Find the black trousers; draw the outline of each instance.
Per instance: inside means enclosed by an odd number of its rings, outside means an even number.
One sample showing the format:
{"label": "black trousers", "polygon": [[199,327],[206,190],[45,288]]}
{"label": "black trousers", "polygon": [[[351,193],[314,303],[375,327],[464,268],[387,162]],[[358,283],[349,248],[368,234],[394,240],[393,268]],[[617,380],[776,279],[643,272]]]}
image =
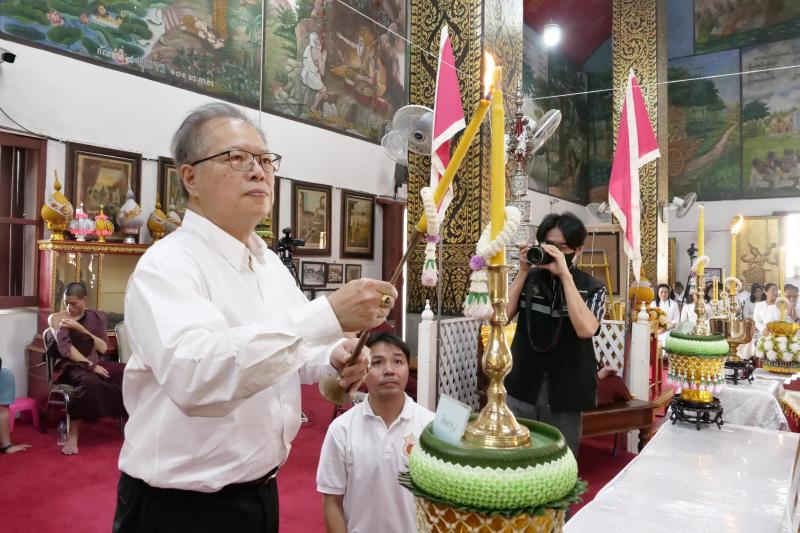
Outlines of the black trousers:
{"label": "black trousers", "polygon": [[119,481],[117,505],[112,532],[120,533],[279,533],[279,505],[276,479],[259,482],[227,486],[215,493],[204,493],[171,489],[153,488],[143,481],[122,473]]}

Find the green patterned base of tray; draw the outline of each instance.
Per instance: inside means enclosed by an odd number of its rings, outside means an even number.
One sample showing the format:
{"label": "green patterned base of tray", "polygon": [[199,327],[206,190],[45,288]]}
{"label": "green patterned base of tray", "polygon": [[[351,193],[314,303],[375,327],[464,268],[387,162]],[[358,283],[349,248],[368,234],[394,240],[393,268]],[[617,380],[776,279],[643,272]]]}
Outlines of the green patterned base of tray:
{"label": "green patterned base of tray", "polygon": [[535,516],[541,516],[545,514],[547,509],[566,510],[573,504],[579,504],[583,501],[580,496],[588,491],[587,482],[578,478],[567,494],[556,500],[536,505],[523,505],[518,507],[506,509],[500,509],[466,505],[460,505],[446,500],[427,492],[415,484],[411,478],[410,472],[401,472],[398,477],[398,482],[415,496],[424,498],[434,503],[452,508],[462,512],[477,513],[492,517],[497,516],[509,518],[522,515]]}
{"label": "green patterned base of tray", "polygon": [[718,357],[727,356],[730,351],[729,345],[722,334],[718,333],[714,333],[708,336],[704,336],[690,335],[672,332],[666,341],[665,350],[670,353],[700,357]]}
{"label": "green patterned base of tray", "polygon": [[560,499],[572,489],[577,479],[577,463],[559,431],[554,427],[534,421],[519,419],[517,421],[530,429],[532,443],[530,447],[515,449],[492,449],[475,447],[464,444],[454,445],[440,440],[432,434],[430,425],[423,431],[419,443],[413,448],[409,462],[409,469],[415,485],[430,494],[452,504],[463,505],[487,509],[512,509],[539,505]]}

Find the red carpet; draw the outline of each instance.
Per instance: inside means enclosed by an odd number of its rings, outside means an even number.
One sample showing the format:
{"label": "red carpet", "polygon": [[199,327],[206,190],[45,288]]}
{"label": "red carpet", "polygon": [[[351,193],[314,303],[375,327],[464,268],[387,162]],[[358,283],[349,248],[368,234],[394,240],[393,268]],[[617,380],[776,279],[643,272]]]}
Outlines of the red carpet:
{"label": "red carpet", "polygon": [[[118,454],[123,440],[118,431],[118,423],[112,420],[102,420],[96,425],[86,425],[81,434],[80,453],[76,456],[64,457],[56,443],[56,433],[51,428],[46,435],[40,435],[27,418],[17,422],[12,438],[14,442],[32,444],[33,448],[15,455],[0,455],[0,532],[9,533],[110,533],[116,501],[116,486],[119,474],[117,467]],[[316,472],[320,449],[334,409],[320,397],[316,386],[303,386],[303,411],[312,419],[300,432],[294,443],[289,459],[278,477],[281,513],[281,532],[286,533],[309,533],[324,532],[320,496],[316,491]],[[579,475],[589,482],[590,492],[583,497],[587,502],[635,456],[620,450],[616,459],[611,456],[613,436],[582,440],[579,462]]]}

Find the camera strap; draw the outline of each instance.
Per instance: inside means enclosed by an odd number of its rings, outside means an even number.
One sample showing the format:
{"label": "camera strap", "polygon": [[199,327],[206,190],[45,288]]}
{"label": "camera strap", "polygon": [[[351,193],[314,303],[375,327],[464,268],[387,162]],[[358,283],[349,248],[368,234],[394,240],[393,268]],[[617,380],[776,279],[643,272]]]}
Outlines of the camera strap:
{"label": "camera strap", "polygon": [[534,340],[534,323],[532,306],[533,284],[533,280],[529,274],[526,279],[525,309],[526,313],[526,323],[528,330],[528,336],[531,347],[534,351],[542,353],[551,351],[559,341],[563,323],[563,315],[557,304],[559,300],[563,301],[563,291],[561,288],[560,281],[556,281],[557,287],[553,294],[551,305],[550,315],[552,318],[552,310],[559,309],[558,325],[553,339],[549,346],[545,349],[540,349],[536,344]]}

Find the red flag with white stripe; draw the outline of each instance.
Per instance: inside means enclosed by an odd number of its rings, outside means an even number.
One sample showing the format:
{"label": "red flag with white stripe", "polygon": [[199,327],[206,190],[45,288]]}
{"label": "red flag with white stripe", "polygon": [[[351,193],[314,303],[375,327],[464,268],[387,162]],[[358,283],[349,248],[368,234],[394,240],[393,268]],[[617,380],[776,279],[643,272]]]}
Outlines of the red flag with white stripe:
{"label": "red flag with white stripe", "polygon": [[614,215],[618,219],[624,234],[624,250],[633,263],[633,270],[636,280],[640,280],[641,262],[640,197],[639,168],[660,156],[655,134],[637,81],[631,68],[626,88],[625,100],[621,116],[614,159],[609,186],[609,204]]}
{"label": "red flag with white stripe", "polygon": [[[466,127],[455,65],[455,61],[447,25],[443,25],[439,53],[434,111],[433,136],[431,164],[431,188],[435,189],[450,160],[450,139],[459,131]],[[452,187],[449,187],[438,208],[439,222],[443,220],[446,210],[453,198]]]}

